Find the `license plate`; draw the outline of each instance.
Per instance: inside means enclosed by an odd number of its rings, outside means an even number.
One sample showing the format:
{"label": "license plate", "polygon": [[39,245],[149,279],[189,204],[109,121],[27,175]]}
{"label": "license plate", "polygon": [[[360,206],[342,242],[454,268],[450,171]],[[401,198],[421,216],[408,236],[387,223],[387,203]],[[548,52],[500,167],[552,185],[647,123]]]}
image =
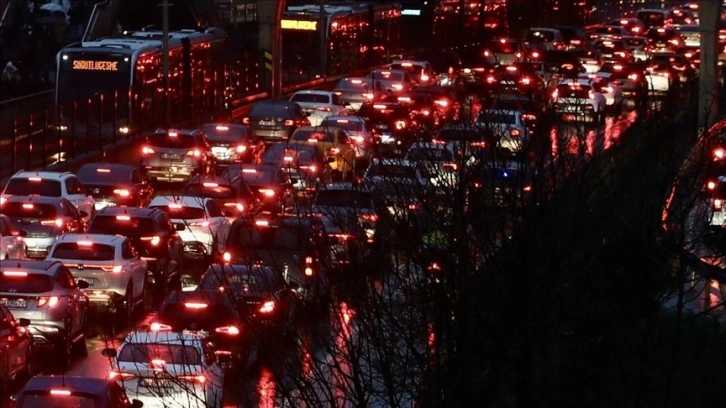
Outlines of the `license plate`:
{"label": "license plate", "polygon": [[375,127],[377,129],[386,129],[389,127],[385,124],[376,124]]}
{"label": "license plate", "polygon": [[140,386],[150,388],[172,388],[174,384],[172,379],[168,379],[146,378],[141,378],[139,384]]}
{"label": "license plate", "polygon": [[259,125],[264,126],[271,126],[275,125],[275,123],[274,121],[270,121],[260,120],[259,123]]}
{"label": "license plate", "polygon": [[1,300],[0,298],[0,303],[9,308],[26,308],[27,306],[27,300],[25,299],[12,299],[2,298]]}
{"label": "license plate", "polygon": [[181,160],[182,157],[180,155],[174,154],[162,154],[161,157],[162,159],[171,160]]}
{"label": "license plate", "polygon": [[192,335],[201,337],[205,338],[209,336],[209,332],[204,330],[183,330],[182,333],[186,335]]}
{"label": "license plate", "polygon": [[175,167],[170,167],[169,170],[170,173],[175,173],[177,172],[177,168]]}

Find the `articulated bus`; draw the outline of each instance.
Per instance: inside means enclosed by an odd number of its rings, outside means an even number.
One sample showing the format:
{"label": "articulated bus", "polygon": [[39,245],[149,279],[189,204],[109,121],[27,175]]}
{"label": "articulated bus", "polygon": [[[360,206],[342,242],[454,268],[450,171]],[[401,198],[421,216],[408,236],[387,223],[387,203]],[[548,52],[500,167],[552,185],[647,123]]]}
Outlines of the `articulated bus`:
{"label": "articulated bus", "polygon": [[87,134],[92,137],[108,138],[165,125],[167,114],[172,122],[193,118],[223,109],[225,101],[224,56],[227,36],[222,29],[208,28],[204,31],[184,30],[169,32],[169,74],[168,105],[165,98],[165,85],[163,67],[163,32],[154,27],[121,36],[79,43],[61,49],[57,55],[55,103],[59,113],[61,129],[71,131],[77,135]]}
{"label": "articulated bus", "polygon": [[[393,59],[400,58],[400,42],[401,6],[396,3],[355,2],[338,3],[324,6],[324,14],[321,20],[321,6],[317,4],[287,7],[280,24],[282,32],[282,49],[283,84],[288,85],[327,76],[343,75],[389,62]],[[321,51],[325,53],[325,66],[321,67]]]}

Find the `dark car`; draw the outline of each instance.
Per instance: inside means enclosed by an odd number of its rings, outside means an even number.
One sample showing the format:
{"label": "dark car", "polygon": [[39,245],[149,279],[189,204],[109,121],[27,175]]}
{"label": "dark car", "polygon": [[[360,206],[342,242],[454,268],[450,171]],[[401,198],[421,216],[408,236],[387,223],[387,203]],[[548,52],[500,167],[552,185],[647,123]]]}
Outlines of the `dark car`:
{"label": "dark car", "polygon": [[75,173],[86,188],[86,191],[95,199],[95,209],[99,210],[104,207],[114,205],[143,207],[147,205],[153,195],[154,189],[149,183],[147,177],[135,166],[123,164],[107,163],[88,163],[81,166]]}
{"label": "dark car", "polygon": [[531,166],[528,161],[517,155],[504,150],[490,149],[484,159],[469,169],[470,173],[468,190],[469,201],[473,208],[486,211],[497,210],[520,210],[531,204],[536,202],[536,169]]}
{"label": "dark car", "polygon": [[130,401],[125,391],[117,382],[108,380],[104,378],[54,375],[50,376],[37,376],[30,379],[15,397],[14,408],[34,408],[38,407],[55,408],[77,407],[84,408],[140,408],[144,405],[138,400]]}
{"label": "dark car", "polygon": [[243,118],[243,124],[248,125],[252,128],[254,135],[266,143],[270,143],[282,141],[287,141],[296,128],[303,126],[309,126],[310,122],[307,115],[299,104],[295,102],[285,101],[263,100],[254,103],[247,117]]}
{"label": "dark car", "polygon": [[215,159],[212,154],[211,147],[205,134],[199,129],[192,130],[188,129],[159,129],[147,139],[141,150],[141,168],[151,180],[156,180],[172,182],[185,182],[195,174],[209,174],[215,165]]}
{"label": "dark car", "polygon": [[221,175],[212,175],[198,176],[190,180],[183,188],[182,195],[202,197],[207,197],[213,199],[219,206],[226,217],[231,218],[241,216],[247,214],[254,214],[260,211],[262,206],[262,202],[253,192],[248,184],[240,177],[237,176],[225,177],[224,170]]}
{"label": "dark car", "polygon": [[223,257],[224,263],[235,265],[256,265],[269,266],[282,275],[289,283],[298,285],[303,301],[309,305],[321,305],[328,301],[330,293],[328,271],[330,264],[330,248],[321,219],[314,216],[296,215],[274,215],[262,213],[256,216],[238,218],[231,226]]}
{"label": "dark car", "polygon": [[450,87],[435,85],[430,86],[417,86],[410,92],[413,94],[423,93],[429,95],[433,98],[436,109],[439,113],[440,117],[442,121],[448,121],[453,120],[459,108],[459,102]]}
{"label": "dark car", "polygon": [[252,191],[253,195],[257,197],[262,203],[262,211],[283,212],[288,208],[292,207],[294,203],[294,193],[292,183],[287,173],[278,166],[267,164],[233,164],[228,169],[228,175],[235,177],[239,177],[246,182]]}
{"label": "dark car", "polygon": [[179,289],[181,285],[179,273],[183,252],[183,243],[169,217],[165,212],[158,209],[129,207],[106,207],[98,212],[89,225],[87,232],[103,234],[121,234],[126,236],[130,239],[141,256],[147,263],[154,278],[155,302],[161,302],[167,290]]}
{"label": "dark car", "polygon": [[0,303],[0,345],[5,345],[5,347],[0,347],[0,362],[7,362],[7,364],[0,364],[0,389],[11,380],[24,380],[30,377],[31,373],[31,355],[33,339],[28,328],[30,321],[24,318],[16,320],[11,312],[7,307]]}
{"label": "dark car", "polygon": [[28,232],[24,239],[27,246],[27,257],[44,259],[47,255],[47,251],[55,241],[56,237],[67,232],[82,232],[86,229],[85,212],[79,211],[68,199],[57,197],[31,196],[11,196],[0,207],[0,212],[10,218],[16,227]]}
{"label": "dark car", "polygon": [[538,63],[533,64],[524,62],[503,66],[499,66],[494,69],[487,75],[485,80],[487,85],[497,96],[506,95],[522,95],[530,97],[542,97],[546,90],[545,84],[537,70]]}
{"label": "dark car", "polygon": [[288,284],[279,272],[272,268],[259,265],[246,265],[212,264],[205,271],[198,286],[200,290],[218,291],[225,294],[232,299],[244,320],[250,325],[252,330],[261,335],[271,334],[284,335],[291,335],[295,327],[299,304],[299,299],[295,291],[297,283]]}
{"label": "dark car", "polygon": [[[319,183],[331,180],[332,174],[332,170],[325,158],[325,154],[313,144],[293,143],[292,144],[280,142],[269,146],[262,158],[262,163],[278,167],[287,173],[298,196],[305,196],[313,193]],[[297,180],[298,176],[302,176],[304,180]]]}
{"label": "dark car", "polygon": [[420,125],[412,119],[410,107],[404,103],[396,100],[387,102],[366,102],[362,104],[358,112],[358,116],[363,117],[366,121],[368,128],[373,132],[374,149],[381,153],[386,153],[399,151],[404,151],[411,142],[416,138],[416,135],[421,129]]}
{"label": "dark car", "polygon": [[233,162],[256,162],[264,151],[264,144],[254,135],[251,126],[247,125],[231,123],[208,123],[201,126],[202,131],[206,134],[213,154],[217,161],[217,164],[225,164]]}
{"label": "dark car", "polygon": [[339,99],[353,110],[358,110],[363,103],[367,101],[375,100],[381,95],[385,93],[385,89],[382,84],[369,78],[357,77],[341,78],[336,85],[333,92],[338,95]]}
{"label": "dark car", "polygon": [[651,27],[645,34],[649,44],[655,52],[664,51],[672,51],[685,46],[685,42],[682,37],[679,31],[673,28],[668,27]]}
{"label": "dark car", "polygon": [[588,45],[589,41],[588,42],[587,34],[582,26],[556,26],[555,28],[559,29],[562,35],[566,50],[567,49],[572,49],[582,47]]}
{"label": "dark car", "polygon": [[250,350],[249,343],[251,336],[248,329],[247,323],[240,314],[232,298],[218,288],[212,290],[176,291],[170,293],[159,308],[159,312],[149,327],[152,331],[169,331],[191,333],[205,337],[211,344],[215,354],[228,360],[233,364],[239,363],[243,365],[247,364]]}

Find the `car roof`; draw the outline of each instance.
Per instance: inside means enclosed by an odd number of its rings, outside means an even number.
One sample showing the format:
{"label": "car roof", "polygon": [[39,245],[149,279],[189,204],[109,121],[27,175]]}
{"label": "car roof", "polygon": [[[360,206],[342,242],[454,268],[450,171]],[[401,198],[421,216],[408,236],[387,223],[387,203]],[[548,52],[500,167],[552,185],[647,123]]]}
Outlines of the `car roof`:
{"label": "car roof", "polygon": [[259,275],[263,274],[268,275],[276,275],[275,269],[270,266],[262,265],[229,264],[220,264],[216,263],[211,265],[205,270],[204,274],[210,272],[217,274],[233,272],[237,274],[242,274]]}
{"label": "car roof", "polygon": [[47,179],[60,180],[67,177],[75,175],[73,173],[69,172],[42,171],[41,171],[19,171],[11,176],[11,179],[18,178],[22,178],[39,177],[42,179]]}
{"label": "car roof", "polygon": [[323,122],[335,121],[339,120],[343,120],[365,123],[365,119],[361,117],[353,115],[327,115],[323,120]]}
{"label": "car roof", "polygon": [[122,243],[126,238],[125,236],[116,234],[79,233],[65,233],[56,238],[56,243],[63,242],[91,241],[95,243],[111,245],[116,245]]}
{"label": "car roof", "polygon": [[138,167],[132,165],[120,163],[96,162],[91,163],[86,163],[79,167],[79,169],[85,169],[89,168],[94,169],[109,169],[112,171],[130,171]]}
{"label": "car roof", "polygon": [[91,394],[104,395],[109,384],[109,380],[105,378],[61,375],[46,375],[44,376],[35,376],[29,379],[21,391],[21,393],[26,392],[48,391],[53,388],[60,387],[73,391],[77,391]]}
{"label": "car roof", "polygon": [[199,208],[203,208],[207,201],[213,200],[208,197],[203,197],[187,195],[174,196],[168,195],[161,195],[153,198],[149,205],[150,206],[162,206],[176,203],[186,207]]}
{"label": "car roof", "polygon": [[56,197],[33,195],[14,195],[7,198],[5,202],[21,202],[30,203],[47,204],[56,205],[59,203],[64,201],[69,202],[67,198],[63,197]]}
{"label": "car roof", "polygon": [[299,90],[294,93],[293,96],[297,94],[310,94],[321,95],[330,96],[334,93],[332,91],[314,90]]}
{"label": "car roof", "polygon": [[160,210],[153,208],[127,207],[107,206],[96,212],[96,215],[127,215],[137,217],[152,217],[156,214],[160,212]]}
{"label": "car roof", "polygon": [[10,260],[0,260],[0,270],[4,271],[17,269],[37,274],[53,275],[55,272],[55,268],[64,265],[59,261],[36,260],[24,259],[12,259]]}
{"label": "car roof", "polygon": [[325,183],[320,186],[319,190],[334,191],[354,191],[371,192],[368,185],[361,183],[355,185],[351,182],[328,182],[330,183]]}
{"label": "car roof", "polygon": [[161,344],[184,345],[189,345],[200,348],[202,344],[202,339],[194,334],[187,334],[179,332],[157,331],[132,331],[126,336],[122,345],[132,343]]}

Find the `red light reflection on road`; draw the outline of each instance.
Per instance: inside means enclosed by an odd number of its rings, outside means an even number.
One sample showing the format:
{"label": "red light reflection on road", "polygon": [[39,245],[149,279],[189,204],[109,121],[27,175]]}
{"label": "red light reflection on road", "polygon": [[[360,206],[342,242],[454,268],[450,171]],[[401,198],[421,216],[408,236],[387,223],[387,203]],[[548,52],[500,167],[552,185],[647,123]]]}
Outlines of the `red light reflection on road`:
{"label": "red light reflection on road", "polygon": [[274,381],[272,372],[267,367],[262,367],[258,383],[257,384],[257,388],[259,399],[258,408],[274,408],[278,405],[275,403],[276,391],[276,386]]}
{"label": "red light reflection on road", "polygon": [[553,158],[564,156],[577,156],[590,157],[596,154],[600,151],[608,149],[620,142],[623,134],[632,124],[637,118],[637,112],[632,111],[617,118],[607,118],[604,127],[596,127],[591,124],[572,121],[566,122],[559,126],[552,127],[550,131],[551,154]]}

